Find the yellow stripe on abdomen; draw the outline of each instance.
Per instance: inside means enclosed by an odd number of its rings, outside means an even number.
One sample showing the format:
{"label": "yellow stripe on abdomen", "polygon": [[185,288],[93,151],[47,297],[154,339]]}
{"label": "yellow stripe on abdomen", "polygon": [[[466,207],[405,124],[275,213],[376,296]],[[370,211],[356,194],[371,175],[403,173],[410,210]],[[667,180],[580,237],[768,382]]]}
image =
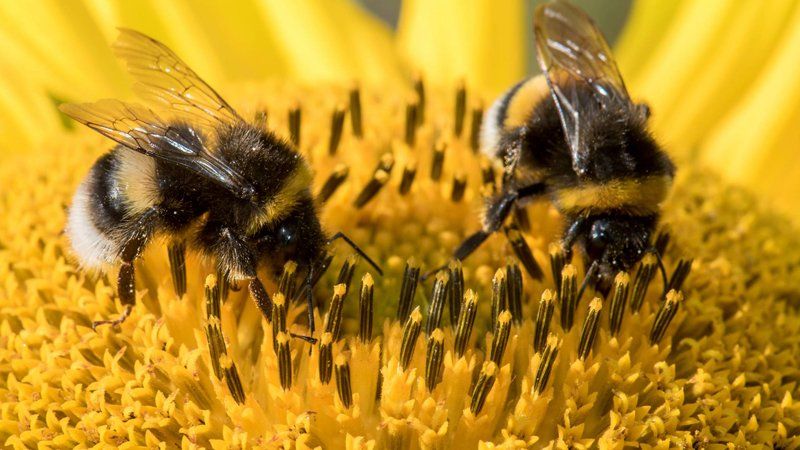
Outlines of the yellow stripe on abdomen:
{"label": "yellow stripe on abdomen", "polygon": [[524,125],[534,109],[541,101],[549,95],[549,90],[544,76],[540,75],[529,79],[517,90],[509,101],[503,123],[503,129],[510,130]]}
{"label": "yellow stripe on abdomen", "polygon": [[613,210],[622,211],[631,215],[642,216],[658,213],[661,204],[666,197],[673,178],[667,175],[659,175],[636,179],[617,179],[604,183],[593,183],[575,187],[562,189],[555,192],[554,202],[560,211],[567,214],[581,215],[586,216]]}

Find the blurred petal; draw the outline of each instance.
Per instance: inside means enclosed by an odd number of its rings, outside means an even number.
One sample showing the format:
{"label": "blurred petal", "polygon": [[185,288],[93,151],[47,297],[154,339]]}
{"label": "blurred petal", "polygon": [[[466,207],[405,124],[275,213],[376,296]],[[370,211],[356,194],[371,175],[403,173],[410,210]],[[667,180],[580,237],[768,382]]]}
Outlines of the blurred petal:
{"label": "blurred petal", "polygon": [[348,0],[302,0],[287,2],[275,0],[264,0],[259,3],[262,18],[267,27],[273,31],[286,59],[291,77],[304,81],[347,81],[363,76],[377,82],[398,76],[397,66],[391,51],[391,36],[387,28]]}
{"label": "blurred petal", "polygon": [[488,0],[461,1],[457,0],[407,0],[403,2],[398,28],[398,46],[405,63],[413,70],[420,71],[432,84],[443,85],[451,84],[460,79],[466,79],[468,86],[491,98],[517,81],[525,75],[525,62],[529,45],[523,37],[528,35],[526,31],[530,26],[524,2],[516,0],[499,2]]}
{"label": "blurred petal", "polygon": [[797,63],[800,59],[800,8],[795,7],[786,28],[786,32],[759,76],[741,101],[712,133],[703,149],[703,160],[717,167],[731,179],[749,185],[766,194],[772,196],[796,217],[800,217],[796,207],[796,196],[800,191],[800,180],[795,176],[798,172],[798,155],[800,151],[797,123],[800,118],[800,86],[797,75]]}
{"label": "blurred petal", "polygon": [[660,44],[667,29],[673,24],[672,20],[683,0],[664,1],[660,0],[637,0],[633,5],[626,24],[615,45],[615,55],[621,72],[629,84],[636,78],[642,67],[649,59]]}
{"label": "blurred petal", "polygon": [[112,57],[106,41],[82,3],[78,1],[39,0],[25,3],[23,12],[22,4],[14,2],[0,2],[0,20],[4,25],[2,31],[6,36],[38,62],[37,67],[44,83],[44,88],[58,97],[85,96],[92,97],[111,94],[124,87],[124,77]]}

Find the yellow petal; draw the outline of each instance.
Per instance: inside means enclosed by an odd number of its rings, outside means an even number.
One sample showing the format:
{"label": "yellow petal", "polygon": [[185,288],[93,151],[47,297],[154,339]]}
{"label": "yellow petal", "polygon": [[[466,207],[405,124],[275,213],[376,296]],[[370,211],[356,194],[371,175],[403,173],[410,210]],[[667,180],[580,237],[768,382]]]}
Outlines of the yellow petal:
{"label": "yellow petal", "polygon": [[716,50],[716,46],[726,29],[725,24],[740,7],[739,3],[722,0],[708,0],[682,4],[675,17],[675,21],[664,37],[664,43],[650,61],[642,70],[641,77],[633,81],[632,88],[635,96],[646,99],[654,111],[653,122],[654,131],[660,136],[669,135],[668,124],[662,119],[669,116],[673,108],[679,108],[683,100],[683,92],[693,81],[696,74],[705,67],[708,55]]}
{"label": "yellow petal", "polygon": [[666,128],[664,132],[672,142],[683,147],[694,147],[742,97],[742,93],[746,91],[761,73],[784,28],[786,21],[797,2],[790,0],[778,0],[765,3],[754,1],[740,3],[726,23],[713,48],[699,64],[694,74],[683,88],[674,107],[659,114]]}
{"label": "yellow petal", "polygon": [[[265,0],[258,3],[265,26],[272,30],[285,57],[291,77],[307,82],[326,81],[348,81],[362,75],[380,82],[386,75],[397,76],[396,70],[391,68],[393,64],[390,49],[390,35],[387,29],[348,0],[330,0],[324,1],[304,0],[287,2],[275,0]],[[366,74],[360,72],[361,68],[369,68]]]}
{"label": "yellow petal", "polygon": [[108,95],[118,91],[124,84],[122,74],[112,57],[106,41],[96,25],[92,17],[80,2],[62,2],[55,0],[39,0],[26,3],[22,13],[20,4],[8,2],[0,2],[0,20],[3,24],[3,31],[7,37],[29,53],[31,57],[40,63],[42,69],[39,73],[47,89],[56,96],[64,98],[77,95],[94,97]]}
{"label": "yellow petal", "polygon": [[729,178],[778,196],[797,218],[796,204],[791,200],[800,189],[800,184],[790,171],[797,169],[797,146],[791,143],[797,143],[797,122],[800,109],[800,85],[797,81],[796,65],[800,58],[800,7],[795,9],[786,27],[787,32],[765,66],[761,74],[739,104],[723,121],[709,138],[703,149],[703,160],[717,167]]}
{"label": "yellow petal", "polygon": [[524,2],[516,0],[498,2],[489,0],[478,0],[467,2],[456,0],[407,0],[403,2],[398,27],[398,44],[400,55],[412,70],[419,71],[434,85],[450,85],[460,79],[466,79],[468,85],[488,98],[496,95],[524,76],[526,56],[529,46],[524,38],[530,25]]}
{"label": "yellow petal", "polygon": [[634,81],[644,65],[653,55],[660,44],[665,33],[673,23],[673,18],[683,0],[664,1],[660,0],[637,0],[633,5],[625,26],[615,45],[614,53],[622,75],[629,84]]}

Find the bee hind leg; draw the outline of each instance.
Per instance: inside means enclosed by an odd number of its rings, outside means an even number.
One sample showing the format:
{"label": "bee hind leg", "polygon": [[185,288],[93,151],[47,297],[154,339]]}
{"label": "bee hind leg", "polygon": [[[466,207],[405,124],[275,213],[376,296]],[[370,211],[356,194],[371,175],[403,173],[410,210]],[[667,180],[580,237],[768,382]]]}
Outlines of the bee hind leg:
{"label": "bee hind leg", "polygon": [[136,302],[135,270],[134,262],[139,256],[152,235],[158,212],[156,208],[151,208],[126,227],[130,231],[126,234],[132,237],[125,243],[120,254],[120,258],[122,262],[118,275],[117,291],[120,302],[123,307],[123,311],[117,319],[94,321],[91,328],[95,329],[101,325],[111,325],[115,327],[119,326],[129,317]]}

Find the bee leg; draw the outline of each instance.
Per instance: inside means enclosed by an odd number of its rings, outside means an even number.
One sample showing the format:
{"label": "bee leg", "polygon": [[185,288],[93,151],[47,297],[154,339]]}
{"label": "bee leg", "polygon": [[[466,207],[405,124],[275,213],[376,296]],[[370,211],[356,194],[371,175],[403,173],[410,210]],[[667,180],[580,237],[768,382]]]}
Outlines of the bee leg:
{"label": "bee leg", "polygon": [[121,264],[118,276],[118,294],[123,310],[118,319],[97,321],[92,324],[93,330],[102,325],[109,324],[113,326],[119,326],[129,317],[136,302],[135,275],[134,262],[140,255],[152,233],[158,213],[155,208],[151,208],[136,219],[127,229],[131,237],[123,247],[120,254]]}
{"label": "bee leg", "polygon": [[[485,217],[483,223],[483,229],[476,232],[466,238],[453,252],[453,259],[464,260],[486,241],[489,237],[501,227],[519,199],[536,197],[546,193],[546,184],[539,182],[518,189],[510,187],[509,183],[504,182],[504,188],[502,193],[488,200],[485,210]],[[431,275],[447,266],[443,265],[422,275],[421,279],[424,281]]]}
{"label": "bee leg", "polygon": [[92,321],[92,328],[95,329],[101,325],[111,325],[115,327],[120,325],[128,318],[132,311],[132,308],[135,304],[135,274],[133,262],[123,262],[120,268],[118,276],[118,293],[120,302],[123,306],[123,311],[117,319],[111,320]]}
{"label": "bee leg", "polygon": [[584,229],[587,223],[586,218],[579,218],[572,222],[566,229],[563,236],[561,244],[565,257],[565,261],[571,261],[573,249],[572,248],[578,236]]}
{"label": "bee leg", "polygon": [[253,277],[249,282],[248,289],[251,295],[262,314],[269,319],[271,318],[272,308],[272,303],[269,295],[258,277]]}
{"label": "bee leg", "polygon": [[662,260],[660,253],[657,248],[652,248],[651,250],[655,256],[659,267],[659,269],[662,275],[663,285],[663,290],[662,297],[665,298],[668,292],[669,287],[669,283],[665,267]]}

